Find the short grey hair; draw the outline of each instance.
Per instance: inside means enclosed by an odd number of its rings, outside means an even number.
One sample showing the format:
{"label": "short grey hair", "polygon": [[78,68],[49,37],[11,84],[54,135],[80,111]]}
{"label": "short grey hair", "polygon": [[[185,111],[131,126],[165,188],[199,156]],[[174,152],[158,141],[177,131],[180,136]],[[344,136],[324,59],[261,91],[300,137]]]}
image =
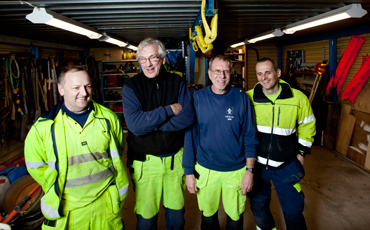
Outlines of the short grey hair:
{"label": "short grey hair", "polygon": [[213,61],[216,59],[218,59],[222,61],[227,62],[229,67],[230,71],[233,71],[233,65],[230,59],[229,60],[226,56],[219,54],[218,55],[211,58],[208,65],[208,69],[212,70],[210,69],[212,69]]}
{"label": "short grey hair", "polygon": [[165,57],[167,53],[165,46],[162,42],[156,39],[155,39],[148,37],[149,38],[145,38],[143,41],[142,40],[138,46],[138,49],[136,54],[136,58],[139,59],[140,57],[140,52],[144,47],[148,45],[152,45],[152,44],[157,46],[158,48],[158,52],[161,58]]}
{"label": "short grey hair", "polygon": [[61,72],[58,78],[58,80],[57,80],[59,85],[63,85],[64,84],[64,80],[65,76],[68,72],[75,72],[82,71],[86,72],[86,73],[89,77],[91,81],[91,78],[89,74],[83,66],[69,65],[67,66],[62,68]]}

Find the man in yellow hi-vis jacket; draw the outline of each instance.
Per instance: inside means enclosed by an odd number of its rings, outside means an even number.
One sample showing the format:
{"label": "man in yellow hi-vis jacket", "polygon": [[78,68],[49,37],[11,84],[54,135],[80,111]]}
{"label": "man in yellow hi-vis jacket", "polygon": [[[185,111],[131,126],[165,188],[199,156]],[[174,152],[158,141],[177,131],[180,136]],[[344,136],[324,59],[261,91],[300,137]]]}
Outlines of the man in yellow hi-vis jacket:
{"label": "man in yellow hi-vis jacket", "polygon": [[304,195],[299,182],[305,174],[303,166],[304,162],[304,158],[310,151],[313,141],[313,137],[316,133],[315,124],[315,118],[311,106],[307,97],[301,92],[291,88],[289,84],[279,78],[281,73],[276,64],[271,58],[261,58],[256,65],[256,73],[258,82],[253,89],[247,92],[253,102],[256,117],[257,131],[260,146],[257,149],[253,190],[248,195],[250,199],[251,208],[257,225],[257,230],[270,230],[275,229],[275,223],[269,207],[271,196],[271,180],[274,185],[283,213],[287,230],[303,230],[307,229],[305,219],[303,215],[304,203]]}
{"label": "man in yellow hi-vis jacket", "polygon": [[128,180],[126,172],[120,157],[123,149],[123,137],[122,128],[118,118],[112,111],[91,100],[92,87],[89,75],[82,67],[70,66],[63,70],[58,80],[58,91],[64,99],[44,114],[35,122],[27,136],[25,143],[25,156],[27,168],[30,174],[42,187],[45,194],[41,200],[41,210],[46,218],[41,229],[125,229],[120,210],[128,193]]}

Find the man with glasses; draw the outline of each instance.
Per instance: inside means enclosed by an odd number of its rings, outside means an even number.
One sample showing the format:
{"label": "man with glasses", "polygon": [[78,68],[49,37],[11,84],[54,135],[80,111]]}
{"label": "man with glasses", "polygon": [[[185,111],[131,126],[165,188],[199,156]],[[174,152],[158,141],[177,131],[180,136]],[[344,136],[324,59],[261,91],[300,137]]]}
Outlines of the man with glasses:
{"label": "man with glasses", "polygon": [[128,159],[128,165],[134,185],[134,189],[136,198],[135,209],[138,230],[151,230],[157,229],[157,221],[161,198],[163,198],[163,205],[165,210],[166,228],[176,230],[184,229],[184,200],[185,180],[182,162],[184,135],[184,130],[194,122],[194,112],[191,102],[191,97],[184,81],[179,75],[168,73],[163,66],[166,56],[166,49],[161,41],[146,37],[138,46],[137,57],[141,66],[142,72],[131,78],[126,82],[122,90],[122,100],[125,119],[129,130],[127,139],[128,147],[127,155]]}
{"label": "man with glasses", "polygon": [[202,212],[201,230],[215,230],[220,229],[218,218],[218,210],[221,193],[224,208],[227,215],[227,230],[243,230],[243,215],[246,199],[246,193],[252,190],[253,182],[255,152],[258,144],[254,122],[253,108],[249,99],[244,91],[230,86],[230,72],[232,68],[232,62],[222,55],[218,55],[210,60],[208,73],[213,85],[196,92],[193,97],[196,114],[196,121],[192,128],[186,131],[185,138],[183,162],[186,178],[186,183],[188,191],[193,194],[197,194],[199,208]]}

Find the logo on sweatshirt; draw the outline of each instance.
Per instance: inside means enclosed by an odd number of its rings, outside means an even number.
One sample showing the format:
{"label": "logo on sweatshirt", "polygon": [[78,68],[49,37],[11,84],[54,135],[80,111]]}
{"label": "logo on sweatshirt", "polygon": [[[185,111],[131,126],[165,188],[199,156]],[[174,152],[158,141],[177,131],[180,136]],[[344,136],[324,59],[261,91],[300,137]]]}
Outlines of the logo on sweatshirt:
{"label": "logo on sweatshirt", "polygon": [[227,120],[231,120],[235,117],[233,116],[232,116],[234,111],[233,107],[226,107],[226,113],[225,117]]}

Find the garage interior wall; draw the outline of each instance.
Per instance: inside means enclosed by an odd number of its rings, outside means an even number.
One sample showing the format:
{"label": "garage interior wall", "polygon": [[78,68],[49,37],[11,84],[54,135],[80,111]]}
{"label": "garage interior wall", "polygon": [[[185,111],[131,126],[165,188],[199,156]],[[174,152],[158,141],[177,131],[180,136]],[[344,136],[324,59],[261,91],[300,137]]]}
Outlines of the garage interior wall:
{"label": "garage interior wall", "polygon": [[[370,124],[370,102],[367,98],[370,92],[370,81],[367,82],[353,105],[349,100],[342,101],[341,94],[359,69],[362,61],[362,56],[367,56],[370,49],[370,41],[365,41],[356,58],[348,74],[342,89],[341,93],[338,97],[338,101],[342,104],[342,110],[344,105],[349,106],[351,114],[346,114],[357,118],[356,122],[354,123],[353,132],[349,133],[350,144],[347,150],[341,153],[361,165],[366,167],[366,159],[367,151],[363,148],[356,146],[360,143],[364,146],[368,146],[369,142],[367,136],[370,133],[362,127]],[[287,74],[286,65],[287,51],[294,50],[304,50],[305,63],[317,63],[323,61],[323,48],[324,50],[324,60],[329,60],[329,40],[318,41],[282,46],[282,75]],[[83,52],[80,50],[77,51],[54,48],[45,48],[39,47],[39,58],[46,58],[50,56],[55,56],[62,52],[65,58],[83,58]],[[247,77],[248,83],[247,90],[252,89],[257,82],[255,71],[255,66],[257,59],[256,52],[252,49],[247,49]],[[13,53],[26,57],[30,50],[29,46],[22,45],[0,44],[0,55],[3,56]],[[261,45],[255,44],[249,46],[258,50],[259,58],[265,57],[269,57],[277,61],[277,49],[275,43]],[[205,84],[205,69],[204,57],[197,59],[196,84]],[[347,36],[337,38],[337,63],[339,63],[340,58],[349,43],[351,36]],[[94,48],[91,48],[89,55],[94,56]],[[366,39],[369,38],[370,34],[362,34]],[[297,75],[297,81],[299,82],[301,77]],[[311,86],[306,86],[309,92]],[[370,156],[368,166],[370,167]]]}
{"label": "garage interior wall", "polygon": [[[247,90],[253,89],[253,88],[258,81],[256,76],[255,67],[257,60],[256,52],[252,49],[247,49],[247,76],[248,81]],[[250,47],[254,48],[258,50],[259,58],[268,57],[276,61],[277,63],[277,49],[275,44],[267,44],[261,45],[256,44],[252,45],[248,45],[248,47]]]}

